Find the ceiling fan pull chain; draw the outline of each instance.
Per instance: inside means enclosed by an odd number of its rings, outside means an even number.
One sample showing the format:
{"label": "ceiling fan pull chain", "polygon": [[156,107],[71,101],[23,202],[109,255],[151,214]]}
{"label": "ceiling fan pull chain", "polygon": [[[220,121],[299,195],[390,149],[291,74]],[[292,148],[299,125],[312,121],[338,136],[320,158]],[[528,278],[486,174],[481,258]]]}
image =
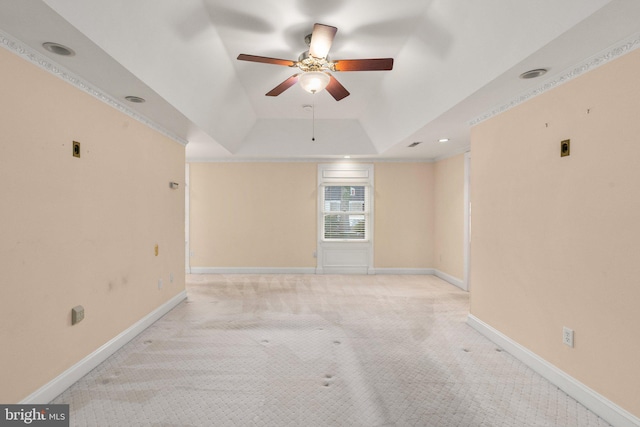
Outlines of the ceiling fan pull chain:
{"label": "ceiling fan pull chain", "polygon": [[315,90],[312,95],[312,100],[313,98],[312,105],[312,142],[315,142]]}

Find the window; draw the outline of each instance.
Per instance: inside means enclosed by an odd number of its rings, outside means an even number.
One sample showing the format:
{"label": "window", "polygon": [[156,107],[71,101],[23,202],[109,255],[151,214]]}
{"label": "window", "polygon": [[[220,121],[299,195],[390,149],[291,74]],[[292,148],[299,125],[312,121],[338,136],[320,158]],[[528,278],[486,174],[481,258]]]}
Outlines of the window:
{"label": "window", "polygon": [[369,188],[364,185],[327,185],[323,187],[323,209],[322,213],[323,219],[323,240],[348,240],[363,241],[369,239],[367,234],[369,217]]}
{"label": "window", "polygon": [[317,211],[317,229],[318,233],[317,256],[317,273],[346,274],[368,274],[373,272],[374,209],[375,185],[373,164],[345,162],[318,164]]}

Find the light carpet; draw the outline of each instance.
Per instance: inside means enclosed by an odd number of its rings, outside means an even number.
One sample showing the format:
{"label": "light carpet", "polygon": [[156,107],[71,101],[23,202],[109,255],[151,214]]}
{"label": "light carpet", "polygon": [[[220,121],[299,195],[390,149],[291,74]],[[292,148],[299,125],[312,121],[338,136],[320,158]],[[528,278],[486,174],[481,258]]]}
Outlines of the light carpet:
{"label": "light carpet", "polygon": [[273,275],[193,275],[187,277],[187,299],[53,401],[70,404],[71,425],[84,426],[542,426],[608,426],[607,423],[467,325],[470,295],[433,276]]}

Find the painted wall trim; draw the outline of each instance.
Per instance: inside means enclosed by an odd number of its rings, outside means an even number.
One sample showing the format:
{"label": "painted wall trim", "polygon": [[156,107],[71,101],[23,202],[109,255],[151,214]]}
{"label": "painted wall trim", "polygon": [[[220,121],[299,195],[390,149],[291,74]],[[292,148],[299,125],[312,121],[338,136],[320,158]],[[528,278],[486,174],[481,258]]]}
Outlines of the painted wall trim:
{"label": "painted wall trim", "polygon": [[439,162],[459,155],[464,154],[470,151],[470,144],[467,142],[464,146],[457,149],[449,153],[433,158],[433,162]]}
{"label": "painted wall trim", "polygon": [[21,401],[20,404],[45,404],[51,401],[130,341],[184,300],[187,297],[186,290],[181,292],[157,308],[137,322],[90,354],[45,385],[34,392]]}
{"label": "painted wall trim", "polygon": [[462,280],[433,268],[368,268],[361,266],[325,266],[324,268],[306,267],[191,267],[191,274],[348,274],[389,275],[434,275],[463,290],[463,282]]}
{"label": "painted wall trim", "polygon": [[469,281],[471,261],[471,152],[467,151],[464,155],[464,219],[464,252],[462,289],[469,292]]}
{"label": "painted wall trim", "polygon": [[555,366],[551,364],[534,353],[471,314],[468,314],[467,324],[498,345],[548,380],[576,400],[608,422],[617,427],[640,427],[640,419],[591,389]]}
{"label": "painted wall trim", "polygon": [[191,274],[316,274],[316,267],[191,267]]}
{"label": "painted wall trim", "polygon": [[[193,158],[187,157],[186,160],[189,163],[325,163],[329,160],[325,157],[288,158],[274,158],[234,157],[212,158]],[[437,160],[433,158],[382,158],[365,157],[361,158],[354,158],[347,160],[336,159],[335,162],[348,163],[433,163]],[[461,153],[456,153],[456,155]]]}
{"label": "painted wall trim", "polygon": [[388,275],[435,275],[435,269],[431,268],[375,268],[373,274]]}
{"label": "painted wall trim", "polygon": [[191,274],[191,263],[190,232],[190,164],[186,162],[185,167],[185,274]]}
{"label": "painted wall trim", "polygon": [[186,146],[188,141],[170,132],[155,122],[132,110],[127,106],[97,87],[93,86],[76,75],[53,61],[49,58],[33,50],[0,30],[0,46],[1,46],[46,71],[74,86],[84,92],[87,93],[154,130],[182,145]]}
{"label": "painted wall trim", "polygon": [[376,274],[372,273],[370,268],[366,266],[323,266],[321,274],[328,274],[351,275],[363,275]]}
{"label": "painted wall trim", "polygon": [[302,267],[289,268],[275,267],[191,267],[191,274],[353,274],[357,271],[358,274],[376,274],[399,275],[435,275],[435,270],[431,268],[378,268],[368,269],[362,266],[350,267],[325,267],[326,268]]}
{"label": "painted wall trim", "polygon": [[439,278],[446,281],[451,284],[464,290],[464,284],[462,279],[460,279],[434,268],[376,268],[372,274],[389,275],[434,275]]}
{"label": "painted wall trim", "polygon": [[463,290],[467,290],[464,287],[464,282],[463,280],[436,269],[434,272],[435,276],[442,279],[455,286]]}
{"label": "painted wall trim", "polygon": [[555,75],[529,91],[485,113],[469,122],[469,126],[473,126],[514,107],[575,78],[613,60],[640,47],[640,32],[623,40],[578,64]]}
{"label": "painted wall trim", "polygon": [[463,282],[462,287],[465,291],[469,291],[470,285],[470,260],[471,252],[470,248],[471,238],[471,207],[470,196],[471,160],[471,152],[466,152],[464,155],[464,192],[463,197],[464,209],[464,222],[463,239],[464,243],[463,254]]}

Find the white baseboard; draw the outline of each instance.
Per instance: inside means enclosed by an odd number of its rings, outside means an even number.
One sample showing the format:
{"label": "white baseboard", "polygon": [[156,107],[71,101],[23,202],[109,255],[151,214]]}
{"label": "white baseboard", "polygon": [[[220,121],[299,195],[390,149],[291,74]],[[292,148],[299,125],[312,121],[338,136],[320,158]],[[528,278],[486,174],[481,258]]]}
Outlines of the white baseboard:
{"label": "white baseboard", "polygon": [[611,424],[617,427],[640,427],[640,419],[599,394],[566,373],[529,350],[476,317],[469,314],[466,323],[538,373],[593,412]]}
{"label": "white baseboard", "polygon": [[438,277],[459,288],[466,291],[467,289],[464,288],[464,284],[463,280],[457,278],[441,271],[436,269],[434,274]]}
{"label": "white baseboard", "polygon": [[322,274],[329,275],[366,275],[371,274],[369,268],[365,266],[324,266],[322,270]]}
{"label": "white baseboard", "polygon": [[115,337],[52,380],[22,400],[19,404],[47,404],[105,360],[123,346],[184,300],[187,297],[186,290],[178,294]]}
{"label": "white baseboard", "polygon": [[387,275],[434,275],[436,271],[432,268],[377,268],[374,270],[374,274]]}
{"label": "white baseboard", "polygon": [[311,267],[307,268],[305,267],[191,267],[191,274],[316,274],[316,267]]}
{"label": "white baseboard", "polygon": [[461,289],[466,291],[463,280],[457,278],[434,268],[378,268],[374,270],[374,274],[403,275],[434,275]]}
{"label": "white baseboard", "polygon": [[288,267],[190,267],[190,274],[367,274],[372,275],[376,274],[387,275],[434,275],[464,290],[464,285],[462,280],[433,268],[368,268],[359,266],[355,267],[347,266],[325,266],[324,268]]}

